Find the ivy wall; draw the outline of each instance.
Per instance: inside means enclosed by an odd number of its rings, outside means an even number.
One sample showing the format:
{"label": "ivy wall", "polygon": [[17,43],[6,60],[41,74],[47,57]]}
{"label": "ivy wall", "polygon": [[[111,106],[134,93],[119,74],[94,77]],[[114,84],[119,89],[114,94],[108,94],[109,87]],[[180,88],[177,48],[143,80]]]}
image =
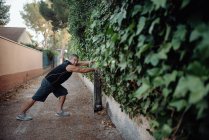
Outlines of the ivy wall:
{"label": "ivy wall", "polygon": [[[96,6],[90,8],[85,28],[82,35],[82,39],[76,43],[70,46],[83,58],[88,55],[88,59],[93,59],[97,61],[96,65],[103,71],[103,89],[107,95],[113,96],[121,105],[121,109],[126,112],[132,117],[142,114],[146,116],[149,121],[152,128],[150,132],[157,139],[202,139],[206,136],[209,136],[209,117],[208,113],[209,89],[209,16],[208,4],[206,0],[148,0],[144,1],[140,0],[114,0],[110,1],[101,0]],[[78,35],[74,40],[80,40]]]}

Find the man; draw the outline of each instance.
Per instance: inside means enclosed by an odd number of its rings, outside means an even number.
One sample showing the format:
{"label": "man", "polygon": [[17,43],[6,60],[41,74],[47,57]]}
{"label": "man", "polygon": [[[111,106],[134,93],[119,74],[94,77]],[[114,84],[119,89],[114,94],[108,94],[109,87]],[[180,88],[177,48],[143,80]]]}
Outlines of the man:
{"label": "man", "polygon": [[89,61],[78,61],[79,57],[76,55],[74,54],[70,56],[69,60],[65,60],[62,64],[53,69],[52,71],[48,73],[42,81],[41,85],[37,91],[31,99],[30,99],[22,105],[20,110],[19,115],[16,116],[16,119],[19,120],[23,121],[32,120],[32,117],[26,114],[27,111],[33,106],[36,101],[44,102],[49,94],[52,92],[59,100],[57,107],[56,114],[58,116],[68,116],[69,114],[69,112],[64,112],[63,109],[63,105],[65,101],[66,97],[66,96],[68,93],[67,91],[61,84],[67,80],[72,74],[72,72],[85,73],[92,72],[96,70],[93,68],[82,68],[79,66],[89,66],[91,62]]}

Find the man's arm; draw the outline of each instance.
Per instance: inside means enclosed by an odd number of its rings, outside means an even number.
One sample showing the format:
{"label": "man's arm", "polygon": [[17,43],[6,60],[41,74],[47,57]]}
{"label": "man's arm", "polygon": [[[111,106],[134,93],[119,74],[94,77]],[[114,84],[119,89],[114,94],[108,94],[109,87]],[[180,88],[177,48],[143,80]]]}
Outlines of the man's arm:
{"label": "man's arm", "polygon": [[85,73],[92,72],[96,70],[97,69],[91,68],[80,68],[79,66],[69,65],[66,67],[66,69],[68,72],[72,72]]}
{"label": "man's arm", "polygon": [[89,66],[91,62],[92,61],[79,61],[77,64],[77,66]]}

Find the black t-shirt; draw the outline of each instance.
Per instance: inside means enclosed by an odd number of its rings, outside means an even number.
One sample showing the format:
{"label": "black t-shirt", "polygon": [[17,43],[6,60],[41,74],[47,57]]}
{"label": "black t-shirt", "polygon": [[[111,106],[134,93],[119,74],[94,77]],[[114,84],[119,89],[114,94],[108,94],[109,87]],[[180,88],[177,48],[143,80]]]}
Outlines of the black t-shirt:
{"label": "black t-shirt", "polygon": [[72,74],[72,72],[68,72],[66,69],[66,67],[69,65],[73,65],[67,60],[66,59],[63,63],[56,67],[44,77],[54,86],[59,85],[66,81]]}

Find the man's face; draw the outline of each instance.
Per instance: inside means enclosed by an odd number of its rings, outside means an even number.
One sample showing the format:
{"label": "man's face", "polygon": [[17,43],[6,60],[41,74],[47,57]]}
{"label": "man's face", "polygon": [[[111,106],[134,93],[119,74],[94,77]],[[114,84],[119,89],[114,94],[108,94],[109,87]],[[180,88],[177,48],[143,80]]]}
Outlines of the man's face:
{"label": "man's face", "polygon": [[77,65],[78,61],[78,58],[76,57],[72,57],[71,60],[70,60],[73,65]]}

